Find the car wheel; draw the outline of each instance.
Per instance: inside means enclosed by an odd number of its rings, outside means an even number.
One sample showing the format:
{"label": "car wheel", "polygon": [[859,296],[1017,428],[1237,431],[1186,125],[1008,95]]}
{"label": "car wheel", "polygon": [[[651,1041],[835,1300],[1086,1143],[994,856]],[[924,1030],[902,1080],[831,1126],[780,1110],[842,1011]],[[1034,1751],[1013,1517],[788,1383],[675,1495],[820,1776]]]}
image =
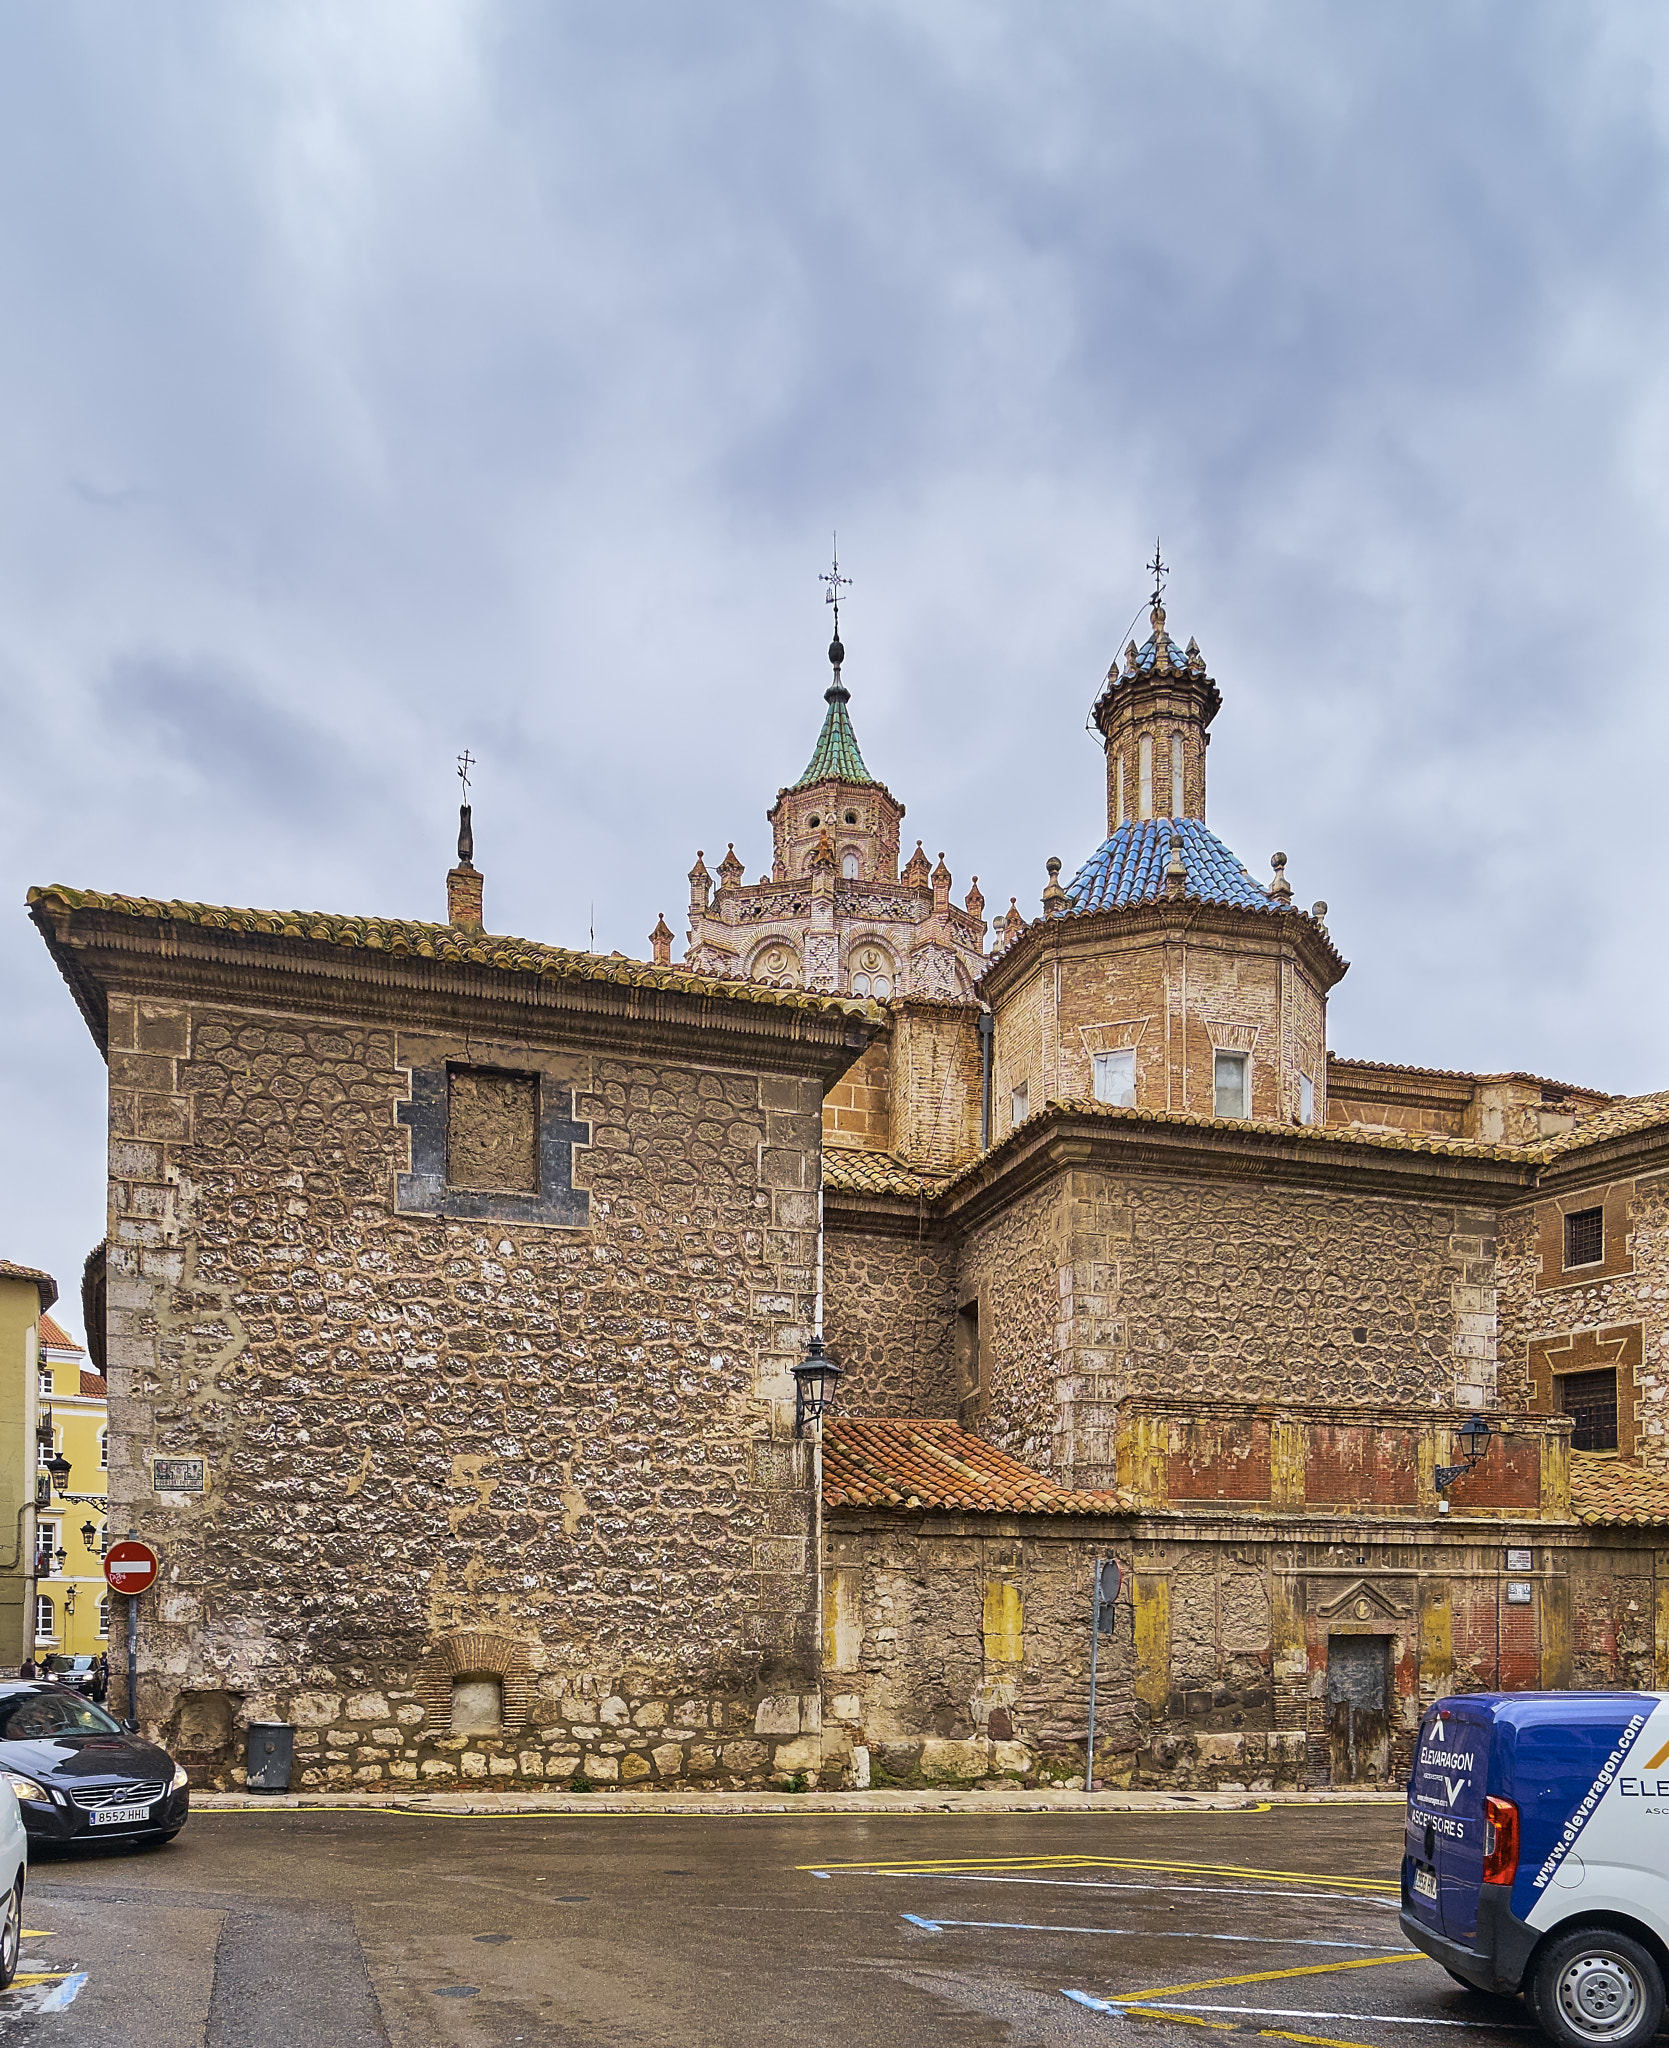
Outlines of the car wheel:
{"label": "car wheel", "polygon": [[1664,2010],[1665,1988],[1657,1962],[1641,1942],[1605,1927],[1575,1931],[1550,1943],[1538,1962],[1533,1983],[1533,2008],[1544,2031],[1564,2048],[1636,2048],[1654,2037]]}
{"label": "car wheel", "polygon": [[7,1897],[3,1922],[0,1926],[0,1990],[10,1985],[16,1974],[19,1962],[22,1928],[24,1879],[20,1875]]}

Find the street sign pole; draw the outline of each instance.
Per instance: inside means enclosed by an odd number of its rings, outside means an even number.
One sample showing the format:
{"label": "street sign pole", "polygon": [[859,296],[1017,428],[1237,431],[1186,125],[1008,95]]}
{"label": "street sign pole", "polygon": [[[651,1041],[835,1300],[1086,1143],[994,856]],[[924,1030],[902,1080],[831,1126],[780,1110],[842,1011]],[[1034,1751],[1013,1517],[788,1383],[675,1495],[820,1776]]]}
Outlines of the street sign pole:
{"label": "street sign pole", "polygon": [[1116,1560],[1105,1559],[1096,1561],[1093,1578],[1092,1603],[1092,1629],[1088,1729],[1084,1789],[1087,1797],[1094,1787],[1094,1756],[1099,1642],[1103,1634],[1113,1635],[1116,1625],[1116,1605],[1122,1581],[1121,1569]]}
{"label": "street sign pole", "polygon": [[127,1663],[128,1719],[137,1726],[138,1719],[137,1669],[138,1649],[138,1604],[140,1595],[156,1580],[160,1561],[152,1548],[138,1540],[136,1532],[131,1530],[127,1538],[110,1547],[104,1562],[104,1575],[111,1589],[125,1597],[127,1613]]}

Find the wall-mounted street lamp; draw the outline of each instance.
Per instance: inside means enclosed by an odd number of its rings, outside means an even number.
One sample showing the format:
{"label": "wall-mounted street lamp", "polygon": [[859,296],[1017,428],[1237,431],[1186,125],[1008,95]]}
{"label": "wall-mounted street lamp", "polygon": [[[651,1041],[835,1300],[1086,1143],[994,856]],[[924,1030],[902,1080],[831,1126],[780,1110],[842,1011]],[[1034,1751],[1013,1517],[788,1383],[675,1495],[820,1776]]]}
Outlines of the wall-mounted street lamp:
{"label": "wall-mounted street lamp", "polygon": [[67,1489],[72,1470],[70,1462],[61,1451],[44,1461],[42,1468],[49,1476],[54,1487],[62,1497]]}
{"label": "wall-mounted street lamp", "polygon": [[821,1417],[831,1405],[842,1370],[827,1353],[821,1335],[812,1335],[804,1360],[792,1369],[796,1387],[795,1436],[804,1437],[808,1423]]}
{"label": "wall-mounted street lamp", "polygon": [[1445,1493],[1456,1480],[1474,1470],[1486,1454],[1496,1432],[1486,1417],[1475,1414],[1470,1416],[1459,1432],[1463,1462],[1453,1465],[1437,1466],[1434,1473],[1434,1483],[1439,1493]]}
{"label": "wall-mounted street lamp", "polygon": [[96,1547],[99,1531],[95,1524],[90,1519],[81,1525],[80,1532],[85,1547],[90,1551]]}

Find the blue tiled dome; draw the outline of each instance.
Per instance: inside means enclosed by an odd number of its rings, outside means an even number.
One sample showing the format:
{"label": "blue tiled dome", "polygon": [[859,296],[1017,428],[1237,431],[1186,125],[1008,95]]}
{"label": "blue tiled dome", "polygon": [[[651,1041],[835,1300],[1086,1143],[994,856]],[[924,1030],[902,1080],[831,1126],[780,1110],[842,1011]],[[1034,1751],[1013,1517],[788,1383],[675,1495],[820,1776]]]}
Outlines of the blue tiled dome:
{"label": "blue tiled dome", "polygon": [[1120,827],[1084,864],[1066,891],[1072,911],[1093,911],[1158,901],[1166,895],[1165,882],[1173,832],[1179,837],[1186,876],[1186,898],[1260,911],[1284,907],[1270,892],[1255,881],[1233,854],[1199,819],[1133,821]]}

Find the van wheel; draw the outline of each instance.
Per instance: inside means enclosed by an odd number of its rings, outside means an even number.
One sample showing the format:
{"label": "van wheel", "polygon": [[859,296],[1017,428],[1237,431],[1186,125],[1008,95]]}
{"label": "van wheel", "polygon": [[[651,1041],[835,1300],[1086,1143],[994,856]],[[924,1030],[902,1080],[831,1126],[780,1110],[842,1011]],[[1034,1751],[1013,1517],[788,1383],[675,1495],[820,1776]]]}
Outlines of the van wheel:
{"label": "van wheel", "polygon": [[1665,1994],[1662,1976],[1654,1958],[1642,1944],[1627,1935],[1604,1927],[1576,1931],[1550,1943],[1538,1962],[1534,1976],[1532,2004],[1543,2031],[1566,2048],[1634,2048],[1653,2039],[1663,2014]]}

